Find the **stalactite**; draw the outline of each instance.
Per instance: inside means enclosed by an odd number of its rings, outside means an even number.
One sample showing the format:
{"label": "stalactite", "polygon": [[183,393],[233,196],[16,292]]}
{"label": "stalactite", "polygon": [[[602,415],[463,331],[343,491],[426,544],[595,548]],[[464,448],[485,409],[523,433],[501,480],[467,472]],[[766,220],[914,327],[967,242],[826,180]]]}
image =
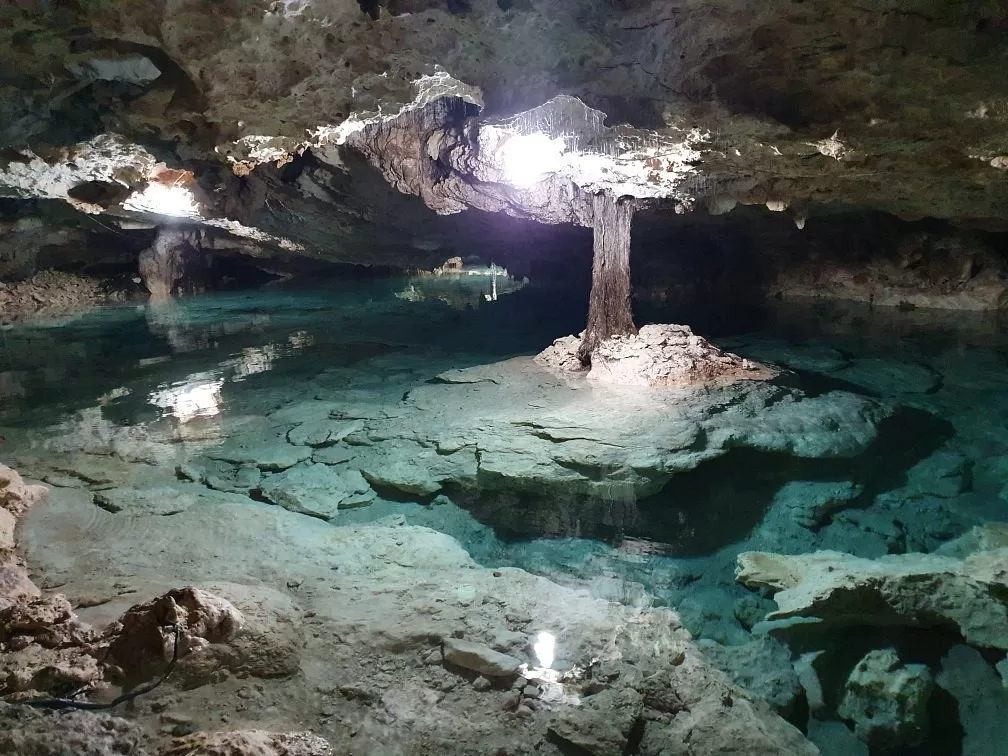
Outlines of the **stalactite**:
{"label": "stalactite", "polygon": [[592,280],[587,324],[578,355],[583,365],[590,364],[592,353],[601,341],[613,335],[624,335],[637,333],[632,316],[629,259],[631,225],[634,208],[631,202],[622,202],[606,194],[593,195],[593,220],[594,242]]}

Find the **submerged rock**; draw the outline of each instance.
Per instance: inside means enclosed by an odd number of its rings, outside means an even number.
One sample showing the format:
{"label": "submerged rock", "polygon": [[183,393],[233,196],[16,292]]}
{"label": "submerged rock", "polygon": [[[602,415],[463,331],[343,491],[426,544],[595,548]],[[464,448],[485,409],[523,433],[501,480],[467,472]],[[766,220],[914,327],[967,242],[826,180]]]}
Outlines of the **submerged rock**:
{"label": "submerged rock", "polygon": [[921,364],[878,358],[859,359],[852,365],[833,373],[837,377],[883,396],[891,396],[903,393],[914,394],[921,394],[933,391],[941,384],[942,376],[933,369]]}
{"label": "submerged rock", "polygon": [[344,467],[334,468],[324,464],[312,463],[302,463],[277,474],[267,475],[260,484],[259,490],[266,499],[289,510],[328,520],[336,517],[339,510],[367,505],[375,498],[375,494],[368,483],[358,470]]}
{"label": "submerged rock", "polygon": [[138,724],[106,713],[77,711],[53,712],[40,711],[21,705],[12,705],[0,702],[0,753],[22,756],[115,756],[147,756],[151,753],[145,733]]}
{"label": "submerged rock", "polygon": [[755,639],[743,645],[725,646],[713,641],[700,640],[697,645],[714,666],[728,674],[738,685],[767,702],[775,711],[786,718],[793,714],[802,694],[802,687],[791,663],[791,651],[777,640],[764,636]]}
{"label": "submerged rock", "polygon": [[902,746],[916,746],[924,741],[928,733],[928,721],[927,706],[934,686],[928,666],[917,664],[904,665],[894,649],[872,650],[857,664],[847,680],[844,695],[837,712],[840,717],[854,722],[856,736],[874,748],[889,750]]}
{"label": "submerged rock", "polygon": [[963,754],[980,754],[994,756],[1004,751],[1004,744],[1008,742],[1008,719],[1004,716],[1008,708],[1008,693],[995,671],[984,657],[975,649],[961,644],[951,647],[941,661],[941,667],[935,679],[937,686],[954,698],[957,704],[959,722],[962,730],[961,749]]}

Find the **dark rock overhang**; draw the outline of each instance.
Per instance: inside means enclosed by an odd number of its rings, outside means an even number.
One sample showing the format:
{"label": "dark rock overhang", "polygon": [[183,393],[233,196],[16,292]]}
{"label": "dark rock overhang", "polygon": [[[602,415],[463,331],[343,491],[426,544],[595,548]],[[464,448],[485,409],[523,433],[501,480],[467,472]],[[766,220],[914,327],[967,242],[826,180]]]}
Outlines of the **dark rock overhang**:
{"label": "dark rock overhang", "polygon": [[0,191],[5,196],[58,199],[117,224],[196,223],[258,255],[291,255],[380,264],[435,263],[450,234],[468,225],[491,246],[509,243],[480,212],[460,222],[437,220],[414,200],[389,194],[386,182],[441,215],[471,209],[543,223],[589,225],[587,196],[598,191],[633,198],[659,212],[722,214],[741,204],[787,213],[798,226],[835,207],[882,210],[906,219],[941,218],[972,227],[1004,230],[1008,203],[1008,84],[1002,74],[1008,54],[1008,13],[1000,3],[944,4],[905,2],[855,7],[818,0],[748,4],[713,2],[534,3],[475,2],[447,6],[434,2],[374,4],[366,14],[357,2],[188,3],[184,8],[125,4],[22,3],[0,10],[6,120]]}

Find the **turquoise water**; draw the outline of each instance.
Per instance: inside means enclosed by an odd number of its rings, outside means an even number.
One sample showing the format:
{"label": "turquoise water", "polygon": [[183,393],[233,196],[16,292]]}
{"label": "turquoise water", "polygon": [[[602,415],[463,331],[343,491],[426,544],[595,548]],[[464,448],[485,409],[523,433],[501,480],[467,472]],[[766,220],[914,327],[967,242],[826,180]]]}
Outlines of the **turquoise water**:
{"label": "turquoise water", "polygon": [[[454,535],[478,561],[488,566],[514,565],[625,603],[673,605],[694,634],[729,646],[748,643],[751,623],[774,604],[734,583],[735,554],[753,548],[797,552],[828,548],[867,557],[935,549],[981,523],[1008,520],[1008,328],[995,317],[956,313],[877,311],[854,305],[776,307],[753,317],[720,318],[712,335],[718,344],[753,358],[776,362],[792,370],[781,380],[812,395],[838,389],[873,397],[896,408],[867,452],[852,459],[801,459],[777,453],[739,449],[675,477],[660,493],[636,499],[615,485],[608,495],[568,499],[506,496],[490,488],[443,497],[381,497],[332,519],[332,527],[395,516]],[[131,307],[99,311],[58,321],[9,326],[0,331],[0,424],[3,428],[3,460],[30,475],[38,473],[46,441],[65,432],[65,421],[86,410],[117,426],[167,432],[184,420],[198,431],[178,441],[204,446],[226,440],[230,420],[263,415],[297,400],[372,400],[391,403],[443,372],[535,353],[561,335],[577,331],[584,319],[582,295],[527,288],[490,303],[466,290],[457,297],[418,297],[410,281],[396,279],[332,282],[190,298],[159,307]],[[787,495],[801,496],[842,483],[857,491],[817,529],[773,531],[767,513]],[[918,648],[897,630],[866,633],[853,647],[892,643]],[[638,320],[689,320],[689,312],[638,312]],[[212,420],[216,435],[202,433]]]}
{"label": "turquoise water", "polygon": [[[780,488],[790,481],[851,480],[864,488],[851,509],[870,510],[874,499],[901,488],[908,471],[938,449],[954,449],[969,468],[962,491],[942,498],[919,496],[914,503],[922,537],[887,544],[887,551],[929,550],[981,521],[1008,519],[1001,492],[1008,479],[1008,375],[1008,331],[996,319],[972,314],[878,311],[853,306],[779,307],[763,314],[757,331],[748,313],[741,323],[719,322],[715,342],[757,359],[772,360],[795,370],[784,380],[812,394],[838,388],[886,400],[899,408],[868,452],[855,459],[805,460],[742,449],[675,477],[662,493],[633,502],[634,513],[615,524],[583,518],[576,530],[539,517],[498,517],[493,494],[463,502],[476,517],[447,517],[433,507],[398,501],[349,512],[343,521],[362,521],[394,512],[458,535],[477,558],[582,578],[617,570],[659,595],[667,591],[655,576],[666,558],[679,565],[713,556],[748,536]],[[80,409],[100,405],[102,416],[121,426],[146,426],[170,421],[171,409],[159,405],[158,395],[193,382],[220,385],[214,409],[222,417],[265,412],[299,398],[336,399],[370,393],[390,401],[441,372],[538,352],[556,336],[577,331],[583,317],[577,295],[529,289],[484,304],[471,297],[472,306],[403,299],[410,280],[327,281],[323,287],[286,287],[183,299],[165,306],[113,308],[61,320],[5,327],[0,333],[0,425],[8,428],[5,454],[17,456],[20,431],[39,434]],[[530,500],[520,505],[541,510],[554,502]],[[598,566],[601,558],[622,560],[617,566]]]}

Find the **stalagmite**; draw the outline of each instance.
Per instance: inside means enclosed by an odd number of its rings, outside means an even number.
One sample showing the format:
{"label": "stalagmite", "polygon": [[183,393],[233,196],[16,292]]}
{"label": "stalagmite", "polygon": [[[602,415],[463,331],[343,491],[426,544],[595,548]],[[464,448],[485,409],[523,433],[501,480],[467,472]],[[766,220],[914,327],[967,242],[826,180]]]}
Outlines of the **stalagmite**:
{"label": "stalagmite", "polygon": [[593,196],[593,219],[594,241],[592,280],[587,326],[577,355],[583,365],[590,365],[592,353],[603,340],[614,335],[629,335],[637,332],[632,315],[630,298],[631,292],[629,260],[631,223],[634,207],[630,201],[621,201],[603,193]]}

